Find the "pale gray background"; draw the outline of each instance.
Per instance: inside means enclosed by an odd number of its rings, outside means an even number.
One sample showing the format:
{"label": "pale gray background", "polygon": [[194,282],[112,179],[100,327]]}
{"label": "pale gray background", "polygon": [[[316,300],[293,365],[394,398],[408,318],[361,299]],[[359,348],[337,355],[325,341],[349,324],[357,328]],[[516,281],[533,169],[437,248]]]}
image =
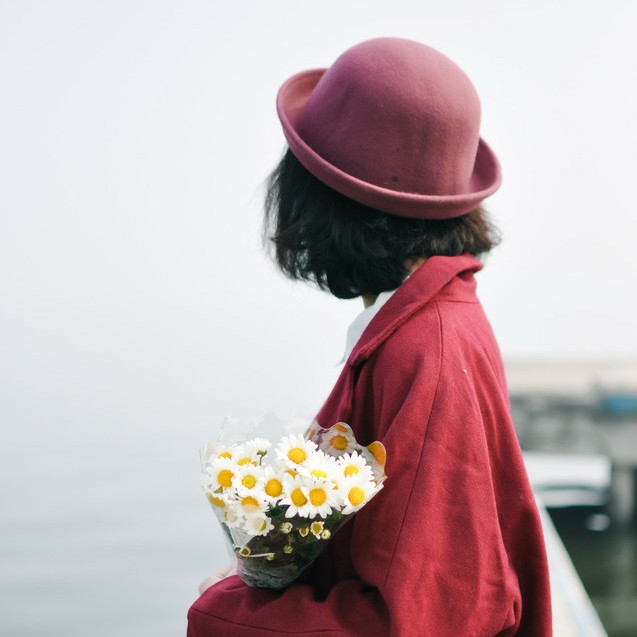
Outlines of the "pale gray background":
{"label": "pale gray background", "polygon": [[0,471],[2,482],[0,517],[0,632],[9,635],[183,635],[186,613],[200,578],[225,559],[215,522],[198,489],[197,450],[227,413],[244,417],[270,408],[283,415],[316,411],[337,375],[346,326],[362,307],[359,300],[344,302],[283,279],[262,254],[259,241],[262,182],[282,153],[284,141],[273,106],[281,82],[298,70],[329,65],[344,49],[366,38],[388,35],[413,38],[439,48],[469,72],[483,102],[483,134],[504,164],[504,186],[488,203],[506,238],[479,277],[480,293],[507,358],[611,359],[636,357],[635,165],[637,94],[634,81],[636,2],[624,1],[342,1],[56,1],[3,0],[0,4]]}

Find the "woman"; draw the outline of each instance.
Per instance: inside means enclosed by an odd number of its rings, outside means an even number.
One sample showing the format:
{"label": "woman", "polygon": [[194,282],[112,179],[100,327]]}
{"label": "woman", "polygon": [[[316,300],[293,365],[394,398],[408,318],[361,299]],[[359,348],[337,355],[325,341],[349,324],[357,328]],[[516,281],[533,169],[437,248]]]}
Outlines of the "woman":
{"label": "woman", "polygon": [[236,575],[220,574],[189,611],[189,637],[278,635],[355,636],[546,636],[551,634],[549,583],[540,522],[511,421],[501,358],[489,324],[475,295],[474,273],[482,267],[476,256],[489,251],[497,239],[479,203],[500,185],[497,157],[479,137],[480,105],[474,88],[464,73],[443,55],[419,43],[395,38],[381,38],[361,43],[342,54],[329,69],[308,71],[291,77],[279,91],[277,106],[289,149],[269,180],[266,221],[281,269],[293,278],[311,281],[342,299],[362,296],[367,308],[351,331],[351,348],[341,376],[316,419],[322,426],[347,421],[363,445],[380,438],[388,452],[384,489],[337,534],[306,577],[283,592],[247,588]]}

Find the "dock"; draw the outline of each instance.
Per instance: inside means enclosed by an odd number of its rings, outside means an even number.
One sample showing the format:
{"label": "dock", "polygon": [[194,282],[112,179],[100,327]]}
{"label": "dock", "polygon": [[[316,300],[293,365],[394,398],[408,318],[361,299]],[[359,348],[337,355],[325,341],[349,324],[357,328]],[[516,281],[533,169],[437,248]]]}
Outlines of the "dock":
{"label": "dock", "polygon": [[630,525],[637,521],[637,362],[607,363],[510,363],[506,365],[513,419],[522,448],[526,451],[571,456],[600,456],[608,459],[611,469],[608,505],[614,523]]}

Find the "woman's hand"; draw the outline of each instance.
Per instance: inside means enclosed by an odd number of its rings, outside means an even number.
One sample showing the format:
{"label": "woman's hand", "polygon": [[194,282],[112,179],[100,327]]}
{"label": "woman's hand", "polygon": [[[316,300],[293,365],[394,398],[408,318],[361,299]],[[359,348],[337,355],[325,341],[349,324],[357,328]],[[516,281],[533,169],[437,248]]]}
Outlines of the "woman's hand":
{"label": "woman's hand", "polygon": [[226,566],[213,573],[213,574],[205,579],[200,583],[198,588],[200,594],[203,594],[208,588],[229,576],[235,575],[237,572],[234,564],[227,564]]}

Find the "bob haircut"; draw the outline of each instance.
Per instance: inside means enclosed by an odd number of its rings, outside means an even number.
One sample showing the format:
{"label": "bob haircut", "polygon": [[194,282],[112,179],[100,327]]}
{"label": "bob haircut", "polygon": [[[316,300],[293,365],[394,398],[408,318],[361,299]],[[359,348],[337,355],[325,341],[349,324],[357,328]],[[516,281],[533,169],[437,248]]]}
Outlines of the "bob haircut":
{"label": "bob haircut", "polygon": [[498,230],[489,222],[487,212],[480,207],[460,217],[444,220],[427,220],[402,217],[385,213],[359,203],[331,189],[307,171],[288,148],[266,182],[264,240],[274,247],[274,258],[281,271],[292,279],[308,281],[339,298],[346,299],[364,295],[374,295],[399,287],[409,273],[408,265],[420,257],[453,256],[469,253],[478,256],[491,250],[500,240]]}

